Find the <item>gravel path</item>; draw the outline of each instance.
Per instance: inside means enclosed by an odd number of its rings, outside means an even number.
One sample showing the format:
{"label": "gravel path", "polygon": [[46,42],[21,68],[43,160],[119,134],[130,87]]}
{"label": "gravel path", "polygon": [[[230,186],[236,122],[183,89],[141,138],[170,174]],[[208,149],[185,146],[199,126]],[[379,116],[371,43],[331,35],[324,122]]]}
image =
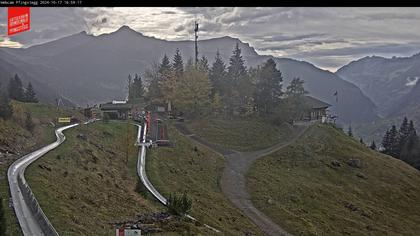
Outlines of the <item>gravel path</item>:
{"label": "gravel path", "polygon": [[252,152],[239,152],[232,150],[226,149],[214,144],[212,144],[193,134],[184,124],[179,123],[174,125],[179,132],[192,139],[192,140],[201,144],[224,156],[226,160],[227,164],[223,172],[221,180],[221,185],[222,191],[236,207],[242,210],[245,215],[249,218],[269,236],[291,235],[271,220],[263,213],[254,206],[252,202],[246,186],[246,174],[253,162],[262,157],[270,154],[295,142],[306,130],[309,126],[304,126],[300,127],[300,131],[290,140],[275,145],[269,148]]}

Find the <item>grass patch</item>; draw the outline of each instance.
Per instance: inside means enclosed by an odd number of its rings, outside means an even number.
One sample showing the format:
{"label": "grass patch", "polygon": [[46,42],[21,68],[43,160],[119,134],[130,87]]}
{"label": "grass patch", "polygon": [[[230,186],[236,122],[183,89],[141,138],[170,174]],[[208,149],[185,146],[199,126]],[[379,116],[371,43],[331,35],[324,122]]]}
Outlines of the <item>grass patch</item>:
{"label": "grass patch", "polygon": [[[274,221],[295,235],[417,235],[420,230],[420,172],[403,162],[369,149],[330,126],[324,125],[317,125],[310,128],[298,142],[255,162],[248,174],[248,186],[254,204]],[[358,159],[361,163],[361,168],[350,167],[347,162],[351,159]],[[342,166],[332,166],[332,160],[338,161]]]}
{"label": "grass patch", "polygon": [[206,119],[196,120],[186,123],[187,127],[195,133],[210,142],[221,146],[225,148],[241,151],[252,151],[270,147],[286,137],[288,137],[288,131],[293,129],[289,126],[285,124],[280,126],[276,126],[262,120],[252,119],[236,120],[218,119]]}
{"label": "grass patch", "polygon": [[[137,157],[137,149],[134,145],[136,130],[135,126],[129,125],[130,133],[128,143],[126,137],[126,124],[110,122],[106,124],[98,122],[93,124],[81,126],[65,131],[66,141],[56,149],[50,152],[31,165],[26,171],[26,178],[46,215],[57,230],[62,235],[114,235],[115,231],[112,223],[126,220],[135,219],[137,214],[150,212],[164,209],[146,200],[135,191],[137,180],[135,165]],[[128,166],[126,162],[126,147],[129,147]]]}
{"label": "grass patch", "polygon": [[204,147],[193,143],[181,135],[171,126],[169,126],[169,132],[171,141],[175,143],[175,147],[161,147],[148,151],[147,158],[146,169],[150,180],[154,185],[163,195],[167,197],[172,193],[182,193],[186,192],[192,200],[192,208],[191,215],[198,218],[203,223],[205,223],[222,231],[226,235],[244,235],[247,231],[253,235],[262,235],[262,233],[241,211],[237,209],[225,198],[220,189],[219,182],[220,177],[225,164],[222,156],[218,155]]}

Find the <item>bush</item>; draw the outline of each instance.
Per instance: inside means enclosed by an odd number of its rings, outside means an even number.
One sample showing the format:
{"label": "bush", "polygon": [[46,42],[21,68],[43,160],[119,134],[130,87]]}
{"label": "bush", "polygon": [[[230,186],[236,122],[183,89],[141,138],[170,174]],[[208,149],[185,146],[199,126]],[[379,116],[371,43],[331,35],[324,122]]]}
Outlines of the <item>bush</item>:
{"label": "bush", "polygon": [[184,194],[182,196],[178,196],[174,194],[170,194],[169,199],[168,197],[167,204],[168,210],[170,214],[182,216],[190,212],[192,205],[192,200],[188,198],[187,194],[184,191]]}
{"label": "bush", "polygon": [[137,182],[136,186],[135,191],[139,193],[145,198],[147,198],[148,194],[148,190],[147,189],[139,178],[137,178]]}
{"label": "bush", "polygon": [[6,119],[5,120],[10,118],[11,117],[13,113],[13,109],[10,103],[10,99],[8,97],[5,93],[1,93],[3,94],[0,94],[0,118]]}
{"label": "bush", "polygon": [[110,119],[109,115],[106,113],[103,114],[103,119],[102,119],[104,123],[108,123]]}
{"label": "bush", "polygon": [[26,113],[25,126],[26,129],[32,133],[33,133],[35,126],[34,121],[33,123],[32,117],[30,113]]}

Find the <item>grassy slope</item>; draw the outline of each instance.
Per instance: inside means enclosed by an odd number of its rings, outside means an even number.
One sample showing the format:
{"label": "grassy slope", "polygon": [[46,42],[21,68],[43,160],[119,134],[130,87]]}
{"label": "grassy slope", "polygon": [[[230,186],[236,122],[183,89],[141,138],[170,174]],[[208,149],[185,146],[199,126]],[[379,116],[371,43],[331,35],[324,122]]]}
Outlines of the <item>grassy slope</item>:
{"label": "grassy slope", "polygon": [[[191,214],[199,219],[204,223],[208,224],[221,230],[227,235],[242,235],[246,232],[260,235],[262,234],[256,226],[251,222],[223,196],[220,189],[219,182],[220,176],[224,167],[224,161],[222,157],[214,153],[202,146],[193,144],[187,139],[180,135],[172,126],[169,130],[170,139],[175,143],[175,148],[167,147],[162,147],[153,150],[147,154],[147,164],[146,168],[150,180],[163,195],[167,196],[171,193],[183,193],[185,190],[193,200],[192,210]],[[197,145],[198,151],[193,150]]]}
{"label": "grassy slope", "polygon": [[[0,119],[0,146],[5,147],[11,150],[19,153],[10,157],[1,160],[0,170],[1,174],[0,187],[0,194],[3,199],[3,205],[6,221],[7,230],[6,235],[22,235],[16,218],[12,209],[8,207],[10,197],[7,180],[7,171],[9,166],[13,161],[27,153],[49,143],[53,142],[55,140],[54,129],[49,122],[55,121],[58,116],[67,116],[73,114],[78,115],[77,111],[60,109],[59,110],[55,107],[49,105],[24,103],[13,101],[14,114],[12,119],[5,121]],[[25,112],[30,112],[36,126],[32,135],[28,130],[25,129]]]}
{"label": "grassy slope", "polygon": [[[67,138],[65,143],[37,161],[27,170],[26,177],[31,187],[38,199],[42,208],[52,223],[61,235],[92,235],[92,231],[96,235],[114,235],[114,228],[111,223],[135,218],[136,214],[150,212],[157,209],[153,204],[143,199],[135,190],[137,178],[135,168],[137,150],[134,145],[135,133],[134,127],[130,125],[131,133],[129,143],[129,168],[125,163],[125,153],[126,141],[125,124],[119,123],[112,123],[106,124],[99,122],[86,126],[81,126],[64,132]],[[76,137],[80,133],[87,135],[87,141]]]}
{"label": "grassy slope", "polygon": [[250,151],[257,150],[269,147],[277,143],[284,138],[287,133],[283,132],[284,128],[268,124],[267,122],[253,119],[249,120],[233,120],[211,119],[206,119],[204,120],[196,120],[186,123],[187,127],[200,136],[212,143],[214,143],[226,148],[241,151]]}
{"label": "grassy slope", "polygon": [[[365,148],[356,141],[349,138],[341,132],[329,126],[318,125],[309,129],[299,142],[258,161],[252,167],[248,175],[248,184],[254,204],[280,225],[291,232],[298,235],[407,235],[417,235],[420,230],[420,172],[400,161]],[[347,165],[345,160],[356,158],[362,161],[362,169],[353,168]],[[341,167],[333,168],[328,166],[332,160],[337,160],[341,162]],[[350,203],[358,208],[354,211],[345,206]],[[364,175],[366,179],[358,177],[358,173]]]}

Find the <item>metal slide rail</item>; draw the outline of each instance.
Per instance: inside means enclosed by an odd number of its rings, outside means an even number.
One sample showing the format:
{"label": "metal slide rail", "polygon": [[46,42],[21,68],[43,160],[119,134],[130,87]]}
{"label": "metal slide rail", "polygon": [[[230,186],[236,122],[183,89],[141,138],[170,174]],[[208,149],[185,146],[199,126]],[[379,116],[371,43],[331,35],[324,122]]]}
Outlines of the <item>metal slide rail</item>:
{"label": "metal slide rail", "polygon": [[[58,236],[59,234],[50,222],[40,206],[31,189],[25,179],[24,174],[27,167],[42,156],[54,149],[64,142],[66,138],[63,133],[64,130],[72,128],[79,125],[78,123],[62,127],[55,129],[56,141],[22,157],[14,162],[8,169],[8,175],[9,187],[15,213],[22,231],[25,236],[40,236],[44,235],[49,236]],[[83,123],[85,125],[100,119],[91,119]]]}
{"label": "metal slide rail", "polygon": [[80,125],[78,123],[59,128],[54,131],[57,139],[56,141],[44,147],[26,155],[16,161],[9,167],[8,172],[9,187],[13,203],[13,207],[21,228],[24,235],[32,236],[34,235],[38,236],[45,235],[49,236],[52,235],[56,236],[58,233],[52,225],[41,208],[32,191],[26,181],[24,174],[25,170],[29,165],[48,152],[54,149],[66,140],[62,132],[67,129]]}
{"label": "metal slide rail", "polygon": [[[167,206],[167,199],[160,194],[151,183],[148,179],[146,173],[145,167],[146,147],[150,144],[146,143],[146,138],[145,140],[147,130],[147,126],[145,124],[143,131],[143,140],[139,141],[139,140],[136,141],[136,145],[140,143],[141,149],[138,154],[137,169],[137,173],[140,178],[142,182],[151,194],[161,203],[166,206]],[[217,229],[206,224],[204,224],[205,227],[215,232],[219,233],[221,232]],[[138,140],[141,136],[140,133],[142,129],[141,125],[135,124],[138,128]],[[199,221],[193,217],[189,215],[184,215],[188,218],[194,221]]]}

